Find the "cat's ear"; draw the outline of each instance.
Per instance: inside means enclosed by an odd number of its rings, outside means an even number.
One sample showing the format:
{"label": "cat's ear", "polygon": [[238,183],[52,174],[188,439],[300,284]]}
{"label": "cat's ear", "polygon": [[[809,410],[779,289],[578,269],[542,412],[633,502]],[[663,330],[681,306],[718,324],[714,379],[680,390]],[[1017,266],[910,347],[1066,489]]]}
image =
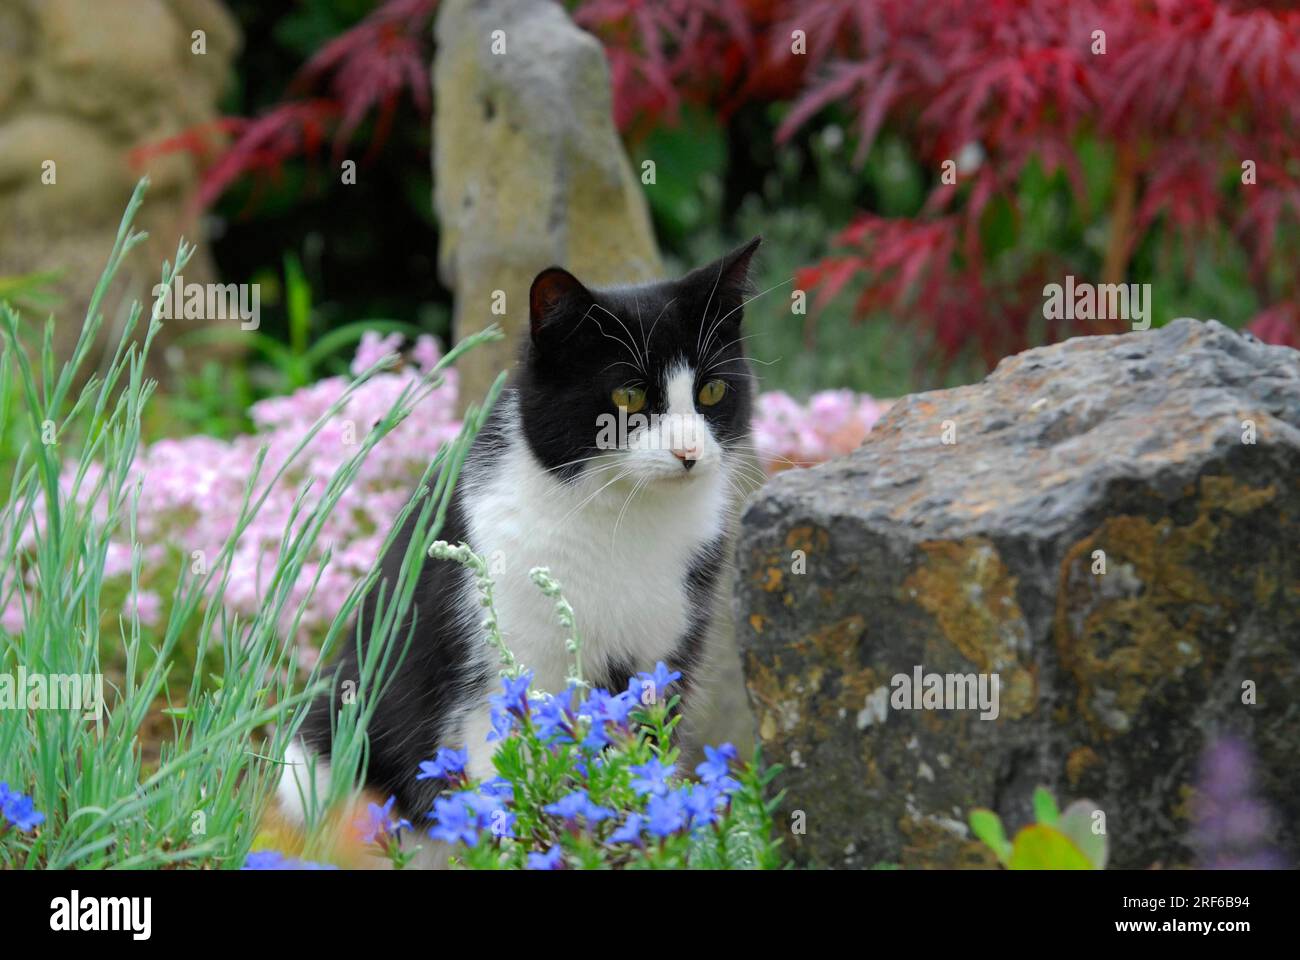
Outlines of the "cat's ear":
{"label": "cat's ear", "polygon": [[550,267],[538,274],[531,285],[529,298],[530,314],[530,334],[535,344],[558,335],[559,339],[567,339],[594,302],[594,297],[580,281],[567,271],[558,267]]}
{"label": "cat's ear", "polygon": [[719,316],[732,315],[739,323],[741,307],[752,292],[752,286],[749,275],[752,258],[763,239],[757,236],[711,263],[699,268],[686,275],[682,281],[690,286],[694,297],[699,299],[703,317],[710,320]]}

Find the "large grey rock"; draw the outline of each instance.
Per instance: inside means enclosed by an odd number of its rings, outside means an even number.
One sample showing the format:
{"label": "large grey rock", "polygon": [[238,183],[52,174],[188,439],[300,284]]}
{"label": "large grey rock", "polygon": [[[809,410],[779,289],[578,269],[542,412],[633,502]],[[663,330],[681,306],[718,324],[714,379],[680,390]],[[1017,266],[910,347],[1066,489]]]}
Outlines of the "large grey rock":
{"label": "large grey rock", "polygon": [[[1036,783],[1051,786],[1063,802],[1086,796],[1105,810],[1113,865],[1127,867],[1187,864],[1190,804],[1198,755],[1209,735],[1230,730],[1250,739],[1260,759],[1263,792],[1279,813],[1278,842],[1300,863],[1300,798],[1295,791],[1300,740],[1300,427],[1300,351],[1264,345],[1215,323],[1181,320],[1149,333],[1079,339],[1009,357],[981,384],[903,398],[853,455],[811,470],[786,472],[772,481],[745,513],[738,550],[737,629],[751,702],[767,758],[786,764],[784,817],[803,811],[807,833],[790,835],[790,847],[801,861],[840,866],[990,864],[964,825],[972,806],[991,806],[1013,827],[1032,821],[1028,800]],[[926,672],[999,675],[998,718],[982,721],[975,710],[894,710],[892,678],[921,665]]]}
{"label": "large grey rock", "polygon": [[[527,327],[529,286],[538,271],[559,264],[593,285],[636,282],[657,277],[662,269],[645,201],[613,124],[607,62],[599,41],[574,25],[560,5],[549,0],[443,0],[436,23],[434,154],[435,205],[440,222],[440,273],[455,295],[453,324],[458,339],[498,321],[508,340],[473,351],[459,364],[462,405],[479,400],[498,373],[513,362],[515,335]],[[504,313],[495,313],[499,291],[504,294]]]}

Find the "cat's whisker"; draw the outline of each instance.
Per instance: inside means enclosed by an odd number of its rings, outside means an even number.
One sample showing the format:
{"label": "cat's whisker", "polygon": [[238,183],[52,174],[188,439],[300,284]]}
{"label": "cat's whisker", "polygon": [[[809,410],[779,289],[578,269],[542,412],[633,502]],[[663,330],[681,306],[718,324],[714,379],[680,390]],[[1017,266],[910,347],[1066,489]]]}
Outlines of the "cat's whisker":
{"label": "cat's whisker", "polygon": [[562,497],[573,492],[574,486],[583,481],[593,480],[613,470],[625,468],[625,464],[618,462],[614,462],[586,469],[569,481],[563,481],[547,494],[545,498],[547,501]]}
{"label": "cat's whisker", "polygon": [[629,366],[641,373],[639,366],[628,361],[620,361],[615,361],[609,364],[600,371],[602,373],[614,366],[619,365],[625,365]]}
{"label": "cat's whisker", "polygon": [[652,325],[650,332],[645,342],[647,356],[649,354],[649,341],[653,340],[654,332],[659,322],[662,318],[666,311],[678,298],[674,297],[661,309],[660,313]]}
{"label": "cat's whisker", "polygon": [[643,486],[649,482],[649,477],[642,477],[634,486],[618,516],[615,523],[611,540],[611,550],[616,545],[617,535],[620,524],[622,519],[637,493],[641,490]]}
{"label": "cat's whisker", "polygon": [[576,513],[585,507],[601,493],[610,486],[633,473],[632,469],[625,469],[584,499],[561,518],[557,525],[562,528],[567,521]]}
{"label": "cat's whisker", "polygon": [[[601,304],[596,303],[592,305],[603,311],[620,324],[630,341],[633,339],[631,332],[621,318],[620,318]],[[634,344],[629,345],[625,342],[629,347],[635,357],[643,370],[647,369],[647,363],[645,359],[636,348]]]}
{"label": "cat's whisker", "polygon": [[637,350],[630,344],[621,338],[612,335],[603,330],[603,326],[591,314],[591,310],[600,305],[593,303],[579,320],[579,326],[584,320],[591,319],[595,323],[601,335],[618,343],[630,351],[637,363],[633,366],[644,373],[644,364]]}
{"label": "cat's whisker", "polygon": [[706,301],[697,333],[696,353],[697,357],[701,352],[701,337],[704,327],[704,318],[707,317],[713,296],[717,289],[723,270],[723,261],[720,260],[718,266],[718,274],[715,278],[715,282]]}
{"label": "cat's whisker", "polygon": [[[713,358],[719,355],[722,351],[735,344],[743,342],[760,335],[756,332],[738,337],[727,343],[712,350],[704,360],[703,365],[707,366]],[[743,357],[739,357],[734,359],[744,359]]]}
{"label": "cat's whisker", "polygon": [[813,465],[812,461],[806,462],[794,461],[781,455],[761,450],[753,442],[738,442],[732,440],[728,441],[719,441],[733,450],[739,450],[752,453],[761,458],[765,457],[788,465],[792,467],[807,467]]}
{"label": "cat's whisker", "polygon": [[736,312],[755,300],[788,283],[793,283],[796,278],[792,277],[775,285],[745,300],[726,314],[719,317],[711,327],[710,335],[705,341],[701,352],[707,349],[714,332],[719,329],[723,321]]}

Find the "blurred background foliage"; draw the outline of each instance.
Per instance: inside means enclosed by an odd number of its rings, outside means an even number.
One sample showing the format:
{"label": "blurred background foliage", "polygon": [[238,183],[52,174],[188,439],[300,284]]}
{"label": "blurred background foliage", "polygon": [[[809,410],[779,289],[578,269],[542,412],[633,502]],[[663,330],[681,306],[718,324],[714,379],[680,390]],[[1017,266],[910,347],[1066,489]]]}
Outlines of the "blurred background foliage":
{"label": "blurred background foliage", "polygon": [[[1042,286],[1073,274],[1081,281],[1151,283],[1156,326],[1183,315],[1218,319],[1279,343],[1297,344],[1296,281],[1288,257],[1300,208],[1300,171],[1289,149],[1300,107],[1292,93],[1300,67],[1300,19],[1289,3],[1099,0],[1013,0],[979,5],[943,0],[567,0],[575,20],[603,40],[610,61],[616,117],[634,166],[652,158],[663,175],[645,189],[668,270],[675,274],[757,233],[766,239],[748,322],[765,387],[805,397],[814,390],[845,387],[885,397],[978,379],[1007,353],[1070,335],[1118,331],[1124,324],[1045,322]],[[449,336],[451,294],[439,281],[436,264],[438,225],[431,203],[429,73],[436,0],[304,0],[284,5],[227,0],[246,37],[220,125],[144,150],[189,150],[207,165],[199,204],[222,278],[262,283],[263,328],[242,365],[211,361],[170,397],[170,418],[191,429],[223,435],[245,429],[248,402],[342,369],[363,326]],[[357,160],[356,185],[340,183],[339,161]],[[807,291],[807,314],[791,311],[795,289]],[[1243,159],[1257,167],[1257,183],[1243,183]]]}

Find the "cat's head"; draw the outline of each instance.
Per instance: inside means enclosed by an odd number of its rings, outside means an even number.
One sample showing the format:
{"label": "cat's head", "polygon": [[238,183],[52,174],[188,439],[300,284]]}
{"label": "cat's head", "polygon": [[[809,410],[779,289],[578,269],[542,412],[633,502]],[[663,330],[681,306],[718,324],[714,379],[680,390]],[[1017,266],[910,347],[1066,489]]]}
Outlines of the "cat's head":
{"label": "cat's head", "polygon": [[758,237],[727,255],[676,280],[607,289],[592,289],[558,266],[540,272],[530,289],[530,328],[517,379],[522,429],[534,456],[559,479],[691,482],[717,475],[729,457],[748,443],[754,379],[746,356],[741,328],[751,257],[761,241]]}

